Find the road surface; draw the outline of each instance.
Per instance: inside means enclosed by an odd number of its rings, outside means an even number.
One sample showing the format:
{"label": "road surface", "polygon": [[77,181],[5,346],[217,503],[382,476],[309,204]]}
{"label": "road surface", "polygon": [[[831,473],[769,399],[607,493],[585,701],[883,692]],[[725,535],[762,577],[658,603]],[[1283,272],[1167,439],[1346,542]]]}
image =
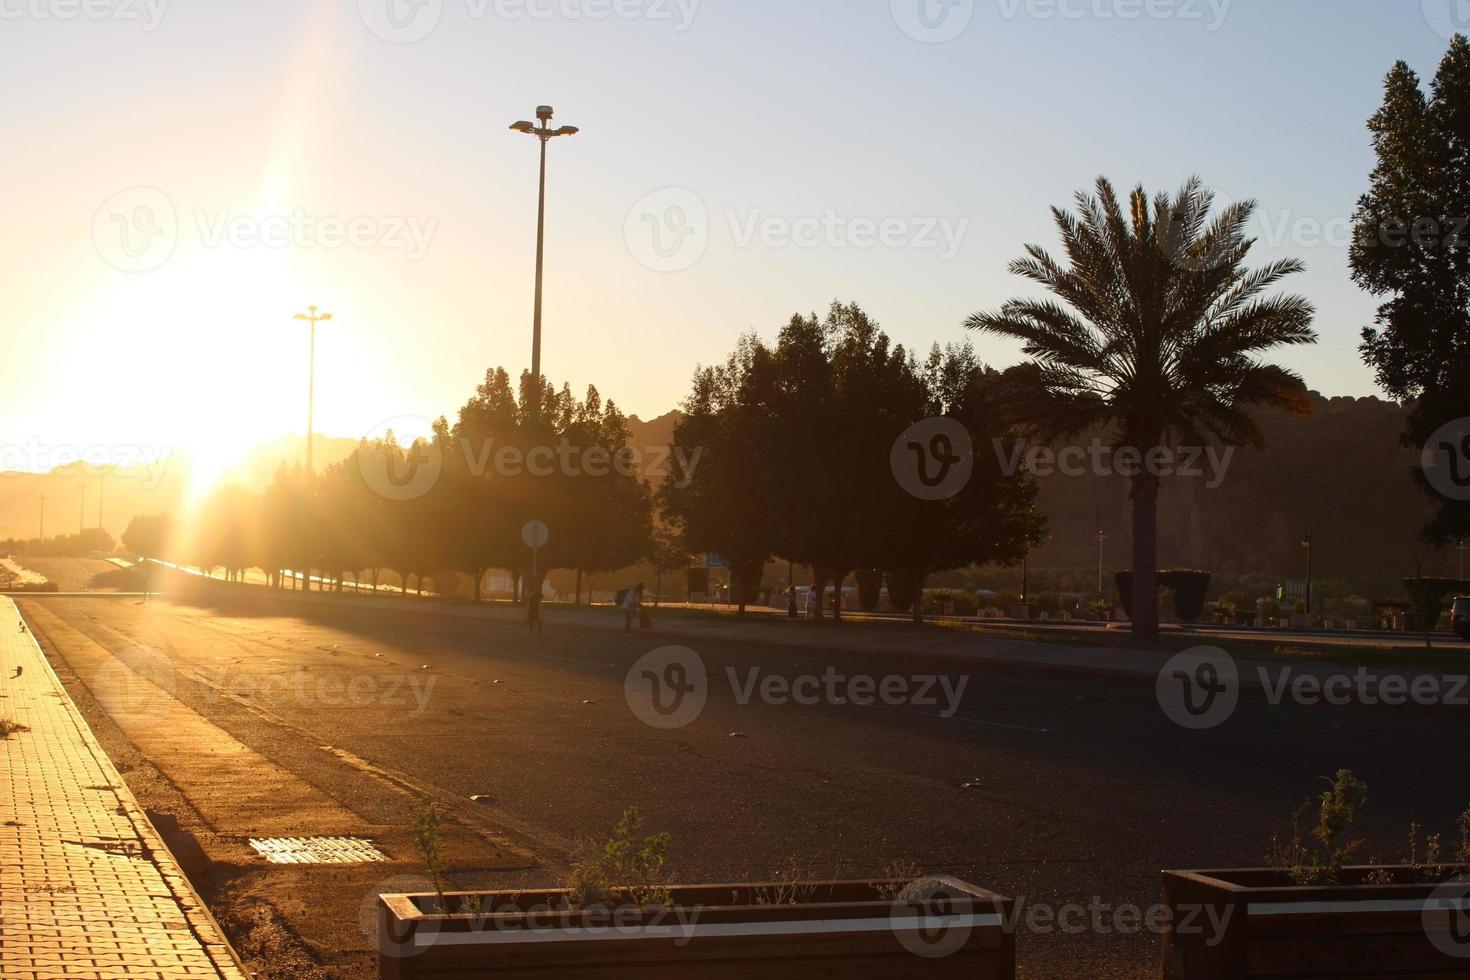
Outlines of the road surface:
{"label": "road surface", "polygon": [[[545,637],[529,638],[513,618],[485,621],[438,616],[416,602],[384,602],[380,611],[214,583],[197,583],[147,603],[135,597],[22,599],[21,607],[56,667],[140,799],[171,827],[202,892],[245,956],[292,977],[371,976],[373,964],[357,913],[388,878],[422,874],[407,837],[416,811],[431,802],[445,813],[455,883],[477,887],[559,882],[583,838],[607,834],[625,807],[638,806],[648,829],[671,833],[670,860],[679,878],[693,882],[759,878],[794,861],[813,876],[881,876],[894,861],[955,874],[1033,905],[1112,909],[1155,904],[1161,868],[1254,865],[1320,776],[1349,766],[1369,783],[1368,850],[1395,859],[1411,819],[1452,836],[1454,819],[1470,800],[1470,785],[1443,762],[1464,757],[1470,734],[1459,713],[1389,709],[1271,706],[1251,697],[1217,730],[1189,732],[1164,718],[1151,687],[1088,679],[975,673],[950,718],[939,705],[774,704],[738,696],[754,677],[942,675],[954,686],[964,679],[957,664],[709,640],[697,652],[711,677],[709,703],[688,727],[661,731],[638,719],[624,695],[629,668],[664,642],[656,635],[560,626],[551,608]],[[1018,940],[1023,977],[1156,977],[1158,937],[1114,929],[1110,912],[1088,913],[1078,935],[1024,928]],[[377,840],[391,862],[346,868],[265,865],[245,845],[249,836],[358,835]]]}

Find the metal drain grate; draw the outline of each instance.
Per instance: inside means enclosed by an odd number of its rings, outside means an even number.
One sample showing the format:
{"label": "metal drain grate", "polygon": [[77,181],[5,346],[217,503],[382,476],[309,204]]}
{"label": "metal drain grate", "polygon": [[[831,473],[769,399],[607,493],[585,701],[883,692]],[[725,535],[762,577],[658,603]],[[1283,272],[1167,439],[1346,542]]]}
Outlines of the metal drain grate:
{"label": "metal drain grate", "polygon": [[348,864],[384,862],[389,859],[370,840],[348,837],[307,837],[303,838],[283,838],[249,839],[249,844],[270,863],[287,864]]}

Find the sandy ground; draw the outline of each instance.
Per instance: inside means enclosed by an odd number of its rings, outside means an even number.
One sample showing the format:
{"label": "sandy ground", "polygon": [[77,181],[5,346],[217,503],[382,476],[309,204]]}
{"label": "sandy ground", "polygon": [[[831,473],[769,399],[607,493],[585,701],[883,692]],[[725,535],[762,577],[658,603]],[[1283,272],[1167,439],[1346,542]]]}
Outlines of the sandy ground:
{"label": "sandy ground", "polygon": [[[27,598],[21,608],[136,794],[169,825],[202,892],[241,949],[267,977],[372,977],[370,942],[357,917],[395,877],[423,875],[406,836],[417,811],[431,803],[444,813],[456,884],[505,887],[561,882],[580,838],[607,833],[625,806],[639,805],[649,828],[672,833],[671,862],[691,883],[761,877],[795,857],[814,876],[878,876],[895,860],[954,874],[1036,905],[1153,905],[1161,868],[1255,864],[1319,775],[1352,766],[1372,787],[1369,838],[1396,843],[1412,818],[1448,832],[1470,792],[1441,769],[1470,745],[1459,716],[1243,704],[1231,722],[1213,732],[1185,732],[1164,720],[1151,691],[1081,680],[976,674],[953,718],[931,709],[742,703],[725,672],[797,675],[954,671],[955,665],[709,640],[699,650],[714,679],[704,713],[688,728],[661,732],[638,721],[624,698],[624,677],[659,638],[560,627],[552,614],[546,638],[530,639],[511,622],[450,619],[404,604],[379,612],[252,595],[205,583],[169,600]],[[1158,975],[1156,936],[1116,931],[1106,919],[1073,935],[1027,930],[1017,939],[1025,977],[1152,977]],[[344,868],[266,866],[245,845],[251,835],[349,832],[378,840],[391,863]]]}

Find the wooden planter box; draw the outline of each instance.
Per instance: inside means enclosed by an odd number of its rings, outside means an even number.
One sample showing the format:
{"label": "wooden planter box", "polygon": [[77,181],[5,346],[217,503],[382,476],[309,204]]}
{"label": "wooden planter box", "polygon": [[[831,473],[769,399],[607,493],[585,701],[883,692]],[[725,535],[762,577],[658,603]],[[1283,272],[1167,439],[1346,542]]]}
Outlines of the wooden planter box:
{"label": "wooden planter box", "polygon": [[[1470,978],[1470,933],[1461,920],[1470,909],[1470,884],[1458,887],[1415,881],[1411,869],[1403,866],[1343,868],[1341,886],[1293,886],[1282,871],[1270,869],[1163,872],[1163,897],[1171,915],[1163,941],[1163,976],[1168,980],[1220,980],[1255,977],[1292,978],[1360,976],[1443,977]],[[1437,867],[1431,880],[1447,880],[1470,872],[1470,867]],[[1365,883],[1374,871],[1387,871],[1395,884]]]}
{"label": "wooden planter box", "polygon": [[479,895],[484,912],[438,913],[439,897],[433,894],[382,895],[379,904],[380,979],[391,980],[474,978],[568,980],[579,978],[703,978],[775,980],[854,977],[878,979],[916,977],[1015,980],[1015,953],[1010,900],[950,878],[940,878],[943,896],[921,905],[883,899],[879,882],[820,882],[796,904],[770,904],[782,886],[746,884],[674,887],[671,909],[565,910],[566,891],[445,893],[445,905],[457,911],[467,897]]}

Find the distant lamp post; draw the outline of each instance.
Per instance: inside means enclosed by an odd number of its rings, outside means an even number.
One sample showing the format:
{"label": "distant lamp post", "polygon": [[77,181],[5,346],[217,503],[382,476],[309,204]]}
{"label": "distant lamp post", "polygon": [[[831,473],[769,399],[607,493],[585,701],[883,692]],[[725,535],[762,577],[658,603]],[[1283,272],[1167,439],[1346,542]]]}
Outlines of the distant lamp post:
{"label": "distant lamp post", "polygon": [[314,345],[316,324],[334,319],[332,313],[318,314],[318,307],[310,305],[307,313],[297,313],[294,319],[310,323],[308,398],[308,423],[306,441],[306,464],[308,473],[313,472],[314,396]]}
{"label": "distant lamp post", "polygon": [[1306,608],[1306,613],[1310,618],[1312,611],[1312,578],[1313,536],[1311,532],[1307,532],[1302,539],[1302,547],[1306,549],[1307,558],[1305,592]]}
{"label": "distant lamp post", "polygon": [[1099,530],[1098,535],[1098,581],[1097,590],[1100,595],[1104,590],[1104,543],[1106,536],[1104,531]]}
{"label": "distant lamp post", "polygon": [[538,220],[533,323],[533,344],[531,374],[538,393],[537,405],[539,409],[539,395],[541,380],[541,348],[543,295],[544,241],[545,219],[547,142],[555,137],[576,135],[579,131],[578,127],[564,126],[554,130],[548,126],[554,114],[552,106],[539,106],[536,113],[539,125],[523,120],[512,124],[510,130],[537,137],[540,142],[540,173],[538,207]]}
{"label": "distant lamp post", "polygon": [[1465,581],[1465,555],[1467,548],[1465,540],[1461,539],[1458,543],[1459,566],[1458,577],[1461,582]]}

